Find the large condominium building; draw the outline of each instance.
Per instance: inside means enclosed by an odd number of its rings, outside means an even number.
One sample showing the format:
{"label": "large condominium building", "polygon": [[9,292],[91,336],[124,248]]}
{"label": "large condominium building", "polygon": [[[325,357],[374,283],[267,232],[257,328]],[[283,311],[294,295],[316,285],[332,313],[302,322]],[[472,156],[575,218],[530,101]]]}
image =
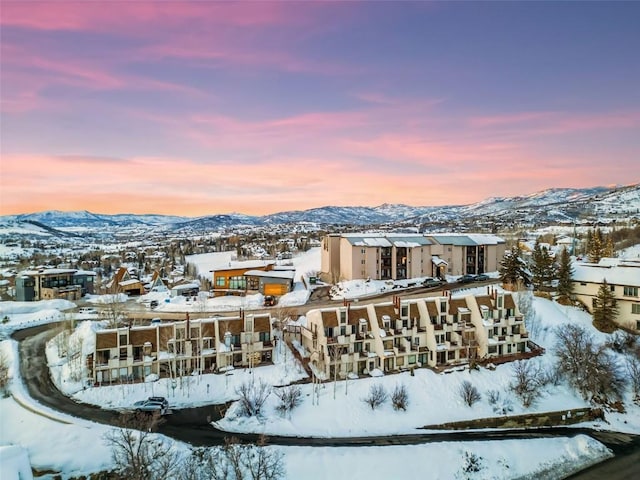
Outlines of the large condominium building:
{"label": "large condominium building", "polygon": [[307,314],[307,326],[301,330],[301,339],[310,364],[319,377],[332,378],[336,372],[342,378],[351,373],[362,375],[377,369],[388,372],[423,366],[440,367],[468,363],[472,360],[501,360],[529,355],[538,347],[529,341],[523,317],[519,312],[511,294],[488,289],[487,294],[455,297],[444,296],[405,300],[396,298],[396,302],[310,310]]}
{"label": "large condominium building", "polygon": [[371,278],[377,280],[396,280],[429,276],[443,278],[447,275],[479,274],[498,270],[506,249],[504,240],[494,235],[486,234],[383,234],[331,234],[323,239],[321,253],[321,278],[330,283],[346,280]]}
{"label": "large condominium building", "polygon": [[188,375],[195,371],[203,372],[215,372],[231,366],[252,367],[271,360],[273,347],[270,314],[229,318],[220,317],[153,324],[148,326],[137,326],[104,330],[96,332],[95,350],[87,359],[90,380],[99,384],[124,381],[140,381],[152,373],[162,377],[172,377]]}
{"label": "large condominium building", "polygon": [[602,258],[598,264],[584,263],[573,263],[574,272],[572,276],[574,296],[579,300],[593,313],[593,305],[599,289],[605,280],[615,297],[618,308],[618,315],[613,319],[616,324],[630,330],[640,331],[640,259],[632,259]]}

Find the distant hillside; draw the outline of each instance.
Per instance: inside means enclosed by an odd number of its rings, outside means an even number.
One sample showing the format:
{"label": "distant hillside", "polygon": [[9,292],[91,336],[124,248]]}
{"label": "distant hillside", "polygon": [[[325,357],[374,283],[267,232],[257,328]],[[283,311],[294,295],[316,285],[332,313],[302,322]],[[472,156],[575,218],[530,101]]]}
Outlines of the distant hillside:
{"label": "distant hillside", "polygon": [[381,225],[388,227],[412,226],[420,228],[430,225],[485,225],[492,222],[499,225],[516,224],[531,224],[608,221],[624,219],[640,218],[640,184],[622,187],[597,187],[581,189],[563,188],[550,189],[523,196],[507,197],[493,197],[474,204],[457,206],[417,207],[401,204],[384,204],[377,207],[347,206],[328,206],[306,210],[282,212],[263,216],[252,216],[235,213],[206,216],[194,218],[176,216],[123,214],[113,215],[97,214],[85,211],[71,212],[51,211],[20,215],[0,217],[0,232],[10,224],[16,229],[24,222],[46,229],[55,229],[46,233],[55,235],[57,230],[78,232],[127,227],[132,230],[184,233],[215,231],[237,228],[255,228],[295,224],[372,226]]}

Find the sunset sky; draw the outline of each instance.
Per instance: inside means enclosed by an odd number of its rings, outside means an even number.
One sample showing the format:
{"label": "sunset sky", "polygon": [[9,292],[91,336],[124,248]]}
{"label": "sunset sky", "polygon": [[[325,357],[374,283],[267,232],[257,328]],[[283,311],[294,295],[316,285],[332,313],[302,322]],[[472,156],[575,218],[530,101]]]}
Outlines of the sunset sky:
{"label": "sunset sky", "polygon": [[640,182],[640,2],[440,2],[288,2],[138,1],[132,2],[0,1],[1,38],[0,215],[50,210],[87,210],[98,213],[159,213],[191,216],[235,212],[255,215],[331,205],[375,205],[398,202],[418,206],[473,203],[488,197],[526,194],[552,187],[581,187]]}

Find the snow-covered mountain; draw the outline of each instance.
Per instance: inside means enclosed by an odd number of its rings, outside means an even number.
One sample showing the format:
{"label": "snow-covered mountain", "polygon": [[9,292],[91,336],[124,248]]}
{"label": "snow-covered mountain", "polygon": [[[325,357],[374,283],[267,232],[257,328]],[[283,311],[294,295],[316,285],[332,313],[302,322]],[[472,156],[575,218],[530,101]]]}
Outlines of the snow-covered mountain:
{"label": "snow-covered mountain", "polygon": [[215,231],[244,227],[248,228],[307,223],[318,225],[384,225],[388,227],[414,225],[418,226],[456,224],[480,225],[478,222],[542,224],[546,222],[603,221],[614,219],[640,218],[640,184],[621,187],[597,187],[581,189],[565,188],[556,188],[517,197],[492,197],[471,205],[428,207],[399,204],[385,204],[375,207],[349,206],[328,206],[306,210],[282,212],[263,216],[250,216],[237,213],[213,215],[195,218],[161,215],[143,215],[123,214],[113,215],[95,214],[87,211],[71,212],[51,211],[20,215],[0,217],[0,230],[10,222],[14,229],[25,223],[71,232],[119,227],[137,228],[141,231],[170,231],[184,233]]}

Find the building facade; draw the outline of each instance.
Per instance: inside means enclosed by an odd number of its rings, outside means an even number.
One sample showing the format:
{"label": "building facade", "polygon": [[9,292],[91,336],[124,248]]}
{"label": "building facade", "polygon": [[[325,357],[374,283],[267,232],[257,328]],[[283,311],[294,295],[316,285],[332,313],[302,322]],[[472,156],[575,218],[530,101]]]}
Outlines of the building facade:
{"label": "building facade", "polygon": [[329,283],[336,283],[343,280],[364,279],[368,278],[376,280],[400,280],[409,278],[458,276],[465,274],[479,274],[487,272],[497,271],[506,249],[504,240],[494,235],[486,234],[436,234],[432,235],[414,234],[332,234],[324,237],[321,250],[321,279]]}
{"label": "building facade", "polygon": [[20,273],[16,278],[15,284],[17,301],[33,301],[55,299],[61,298],[73,301],[78,300],[84,295],[94,293],[94,280],[97,273],[90,271],[78,270],[74,269],[45,268],[34,270],[28,270]]}
{"label": "building facade", "polygon": [[273,351],[271,317],[266,314],[235,317],[218,317],[153,324],[148,326],[137,326],[103,330],[96,332],[95,350],[87,359],[89,380],[97,384],[130,381],[141,381],[151,374],[173,378],[198,372],[207,373],[217,372],[233,366],[252,367],[271,361]]}
{"label": "building facade", "polygon": [[511,294],[488,289],[486,295],[469,295],[458,297],[443,296],[404,300],[397,297],[395,302],[311,310],[307,314],[307,326],[300,331],[302,343],[312,369],[322,379],[338,377],[343,378],[350,374],[365,375],[376,369],[391,372],[425,366],[438,368],[478,361],[503,360],[529,353],[538,347],[529,341],[523,317],[519,312]]}
{"label": "building facade", "polygon": [[640,333],[640,259],[632,259],[602,258],[598,264],[573,262],[573,295],[586,306],[590,313],[593,313],[594,301],[602,284],[606,281],[615,298],[618,309],[618,314],[614,321],[617,325],[626,329]]}

